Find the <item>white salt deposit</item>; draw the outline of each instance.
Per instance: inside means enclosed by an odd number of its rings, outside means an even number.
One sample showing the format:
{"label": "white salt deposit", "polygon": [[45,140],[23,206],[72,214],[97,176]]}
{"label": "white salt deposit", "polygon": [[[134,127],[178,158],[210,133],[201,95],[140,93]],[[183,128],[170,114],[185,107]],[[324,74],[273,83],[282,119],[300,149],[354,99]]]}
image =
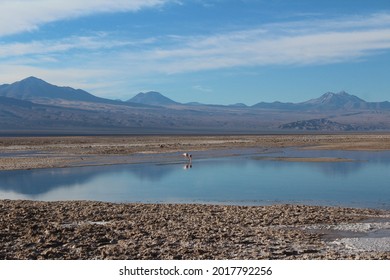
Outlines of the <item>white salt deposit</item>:
{"label": "white salt deposit", "polygon": [[386,252],[390,251],[390,223],[387,218],[385,222],[377,222],[351,223],[345,223],[337,225],[330,225],[318,224],[305,227],[305,229],[320,231],[324,231],[326,235],[335,235],[340,237],[328,243],[329,245],[337,247],[340,251],[369,252]]}
{"label": "white salt deposit", "polygon": [[332,242],[332,243],[336,245],[343,246],[347,249],[354,251],[380,252],[385,252],[390,251],[390,237],[374,238],[360,237],[362,238],[344,238],[338,239]]}
{"label": "white salt deposit", "polygon": [[355,251],[378,252],[385,252],[390,251],[390,222],[376,222],[372,223],[359,223],[343,224],[332,226],[332,230],[347,232],[364,233],[364,236],[360,237],[348,238],[339,238],[332,242],[335,245],[341,246],[348,250]]}
{"label": "white salt deposit", "polygon": [[373,223],[356,223],[342,224],[331,226],[329,226],[329,229],[334,230],[342,231],[363,232],[371,232],[377,230],[389,229],[390,231],[390,222],[377,222]]}

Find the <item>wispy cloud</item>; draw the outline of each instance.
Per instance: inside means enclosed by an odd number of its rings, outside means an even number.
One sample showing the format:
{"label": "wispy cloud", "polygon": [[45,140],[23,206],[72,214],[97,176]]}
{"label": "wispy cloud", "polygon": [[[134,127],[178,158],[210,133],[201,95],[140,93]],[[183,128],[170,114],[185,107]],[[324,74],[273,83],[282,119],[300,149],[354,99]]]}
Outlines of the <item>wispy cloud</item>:
{"label": "wispy cloud", "polygon": [[169,2],[169,0],[85,0],[69,0],[65,1],[61,0],[6,0],[0,2],[0,36],[8,35],[33,30],[44,24],[60,20],[80,17],[97,13],[106,13],[132,11],[137,11],[141,9],[159,6]]}
{"label": "wispy cloud", "polygon": [[[382,23],[377,27],[345,30],[340,22],[338,30],[330,29],[324,29],[322,25],[316,30],[311,23],[305,23],[311,26],[311,30],[307,31],[297,28],[289,30],[280,26],[269,28],[261,27],[256,29],[244,30],[209,36],[168,36],[164,38],[149,38],[134,40],[119,38],[113,38],[108,35],[92,36],[74,36],[57,40],[34,41],[26,43],[16,43],[0,44],[0,58],[18,57],[36,55],[67,55],[70,60],[74,51],[79,51],[85,55],[85,59],[96,61],[100,59],[106,63],[106,57],[95,57],[90,51],[103,51],[110,50],[110,61],[119,61],[139,66],[138,70],[161,72],[169,74],[183,72],[225,68],[229,67],[294,64],[298,65],[334,63],[367,56],[378,51],[390,49],[390,15],[388,26]],[[285,25],[291,29],[291,25]]]}
{"label": "wispy cloud", "polygon": [[[101,79],[115,83],[132,80],[145,81],[154,79],[158,75],[169,75],[181,73],[242,67],[261,67],[271,65],[295,65],[300,66],[336,63],[364,59],[374,54],[390,50],[390,13],[382,13],[369,15],[317,20],[307,20],[258,25],[257,27],[209,35],[174,35],[138,39],[134,41],[128,38],[106,34],[86,36],[75,36],[56,40],[34,41],[23,43],[0,43],[1,73],[5,72],[30,75],[39,75],[54,82],[60,80],[74,80],[69,85],[78,84],[86,89],[96,88]],[[159,5],[167,1],[95,1],[78,1],[89,2],[89,6],[80,4],[80,14],[98,10],[104,11],[125,9],[132,10]],[[45,22],[45,20],[37,21],[31,16],[32,26]],[[4,24],[3,19],[0,24],[0,35]],[[5,3],[20,3],[25,1],[9,1]],[[76,1],[71,1],[76,9]],[[199,86],[197,90],[205,89]],[[44,1],[33,1],[43,3]],[[63,6],[68,5],[61,2]],[[49,5],[54,9],[54,5]]]}
{"label": "wispy cloud", "polygon": [[[258,28],[208,36],[186,37],[181,44],[173,47],[150,50],[143,53],[142,58],[152,63],[154,69],[162,69],[166,73],[174,73],[247,66],[288,65],[329,64],[363,58],[378,52],[390,49],[390,14],[378,14],[358,19],[356,17],[343,20],[317,21],[310,21],[267,25]],[[129,60],[135,59],[130,53]]]}
{"label": "wispy cloud", "polygon": [[68,38],[64,38],[57,40],[46,40],[34,41],[23,43],[18,42],[5,44],[0,44],[0,58],[35,55],[39,54],[44,55],[68,53],[77,50],[83,51],[100,50],[107,50],[116,48],[137,46],[141,44],[145,45],[153,42],[153,38],[138,40],[119,40],[107,37],[103,34],[98,36],[72,36]]}
{"label": "wispy cloud", "polygon": [[213,90],[211,88],[205,87],[201,85],[197,85],[193,86],[193,90],[194,88],[195,90],[200,92],[209,93],[213,92]]}

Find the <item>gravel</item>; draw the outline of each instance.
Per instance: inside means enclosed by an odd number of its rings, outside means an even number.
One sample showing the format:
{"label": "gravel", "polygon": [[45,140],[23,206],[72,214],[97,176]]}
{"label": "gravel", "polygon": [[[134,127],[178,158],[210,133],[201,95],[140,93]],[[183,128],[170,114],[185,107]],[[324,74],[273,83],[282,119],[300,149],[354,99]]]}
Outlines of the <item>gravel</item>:
{"label": "gravel", "polygon": [[[147,259],[152,260],[167,259],[203,259],[207,260],[222,259],[390,259],[390,250],[378,251],[371,248],[382,247],[379,243],[362,248],[355,239],[341,241],[337,244],[332,240],[324,238],[324,232],[304,228],[316,225],[334,225],[359,223],[366,219],[384,217],[390,213],[376,210],[297,205],[247,206],[204,205],[196,204],[120,204],[86,201],[45,202],[17,200],[0,200],[0,259]],[[358,250],[346,250],[348,246],[360,246]]]}

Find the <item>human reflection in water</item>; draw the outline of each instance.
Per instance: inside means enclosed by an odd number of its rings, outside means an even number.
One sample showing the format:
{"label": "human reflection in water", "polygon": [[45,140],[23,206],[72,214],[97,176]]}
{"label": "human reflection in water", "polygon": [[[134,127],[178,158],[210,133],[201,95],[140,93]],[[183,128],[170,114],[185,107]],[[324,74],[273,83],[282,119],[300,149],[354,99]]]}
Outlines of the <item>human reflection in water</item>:
{"label": "human reflection in water", "polygon": [[184,165],[183,169],[186,170],[190,169],[191,167],[192,169],[192,154],[187,153],[183,153],[182,156],[184,156],[187,160],[188,158],[188,163]]}
{"label": "human reflection in water", "polygon": [[185,164],[183,167],[184,170],[187,170],[192,168],[192,164]]}

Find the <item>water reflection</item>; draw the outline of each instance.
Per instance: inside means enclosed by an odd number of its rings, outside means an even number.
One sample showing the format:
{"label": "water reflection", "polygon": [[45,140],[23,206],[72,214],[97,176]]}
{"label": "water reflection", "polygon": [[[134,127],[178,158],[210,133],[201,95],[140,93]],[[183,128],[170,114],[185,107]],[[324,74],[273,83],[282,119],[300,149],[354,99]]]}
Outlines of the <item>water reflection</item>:
{"label": "water reflection", "polygon": [[[390,190],[388,186],[389,178],[390,152],[381,153],[351,152],[342,153],[315,151],[315,156],[349,158],[359,160],[350,162],[292,162],[261,160],[255,160],[250,155],[219,158],[195,159],[196,168],[192,168],[192,163],[175,162],[156,164],[141,164],[53,169],[14,171],[0,171],[0,198],[50,200],[84,199],[120,202],[126,201],[135,202],[203,202],[237,204],[264,204],[278,202],[299,202],[315,204],[339,205],[363,207],[390,208]],[[268,155],[272,157],[279,156],[287,157],[292,156],[309,157],[314,155],[307,151],[302,152],[286,150],[282,153]]]}
{"label": "water reflection", "polygon": [[[176,171],[174,169],[166,168],[153,168],[147,165],[114,165],[110,166],[99,166],[76,168],[65,168],[43,169],[31,170],[1,171],[0,174],[0,190],[11,191],[22,194],[31,195],[37,195],[46,193],[58,188],[62,188],[72,186],[79,186],[86,185],[97,178],[107,176],[110,174],[130,174],[140,181],[148,181],[152,183],[156,183],[162,180],[171,173]],[[115,179],[112,183],[115,184]]]}
{"label": "water reflection", "polygon": [[93,171],[93,168],[69,168],[53,169],[31,170],[4,171],[0,173],[0,190],[11,191],[22,194],[33,195],[47,193],[53,189],[74,185],[80,185],[84,184],[90,180],[91,176],[99,171]]}
{"label": "water reflection", "polygon": [[184,170],[187,170],[192,168],[192,164],[185,164],[183,167]]}
{"label": "water reflection", "polygon": [[[352,161],[328,162],[288,162],[288,164],[298,164],[316,168],[320,172],[326,175],[337,176],[350,176],[354,173],[357,173],[368,164],[371,165],[378,165],[390,167],[390,151],[380,151],[382,152],[374,151],[351,151],[329,150],[301,150],[289,148],[281,151],[278,151],[267,154],[266,156],[272,158],[279,158],[277,157],[287,158],[335,158],[351,160]],[[274,168],[277,168],[286,164],[286,162],[280,161],[273,161]],[[267,164],[260,160],[258,161],[260,165]]]}
{"label": "water reflection", "polygon": [[[325,175],[334,176],[344,177],[351,176],[355,173],[359,173],[362,168],[367,165],[367,161],[357,161],[335,162],[300,162],[277,160],[267,160],[261,159],[263,160],[256,160],[257,164],[259,168],[263,168],[269,166],[270,166],[276,169],[278,168],[282,168],[285,166],[292,166],[296,165],[303,166],[307,166],[307,168],[314,169],[318,172]],[[376,163],[370,162],[370,166]],[[383,165],[382,163],[378,165]]]}

